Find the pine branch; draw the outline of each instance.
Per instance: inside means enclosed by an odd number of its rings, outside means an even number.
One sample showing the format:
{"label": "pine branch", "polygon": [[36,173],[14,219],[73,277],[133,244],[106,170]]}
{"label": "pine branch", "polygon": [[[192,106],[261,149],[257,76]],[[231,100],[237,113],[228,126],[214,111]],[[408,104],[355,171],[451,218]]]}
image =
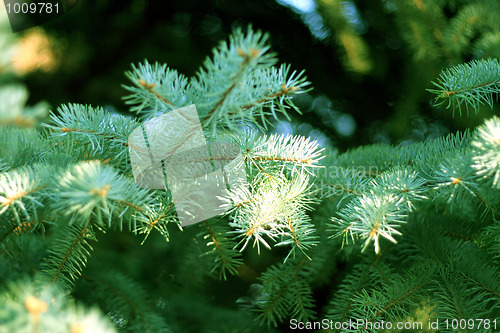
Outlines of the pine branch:
{"label": "pine branch", "polygon": [[304,322],[314,318],[314,313],[312,309],[314,306],[314,300],[312,297],[312,291],[307,278],[308,274],[304,267],[313,263],[305,257],[303,257],[299,260],[295,261],[290,261],[285,264],[270,267],[261,277],[262,285],[261,294],[265,295],[257,305],[260,319],[270,325],[276,326],[278,322],[282,322],[285,319],[291,317]]}
{"label": "pine branch", "polygon": [[31,233],[38,229],[43,232],[45,232],[45,227],[42,221],[31,217],[23,220],[20,224],[18,224],[12,213],[5,213],[0,220],[0,243],[11,236]]}
{"label": "pine branch", "polygon": [[134,83],[134,86],[125,86],[123,87],[132,93],[124,98],[126,104],[133,105],[130,110],[137,113],[142,113],[150,119],[159,113],[193,104],[193,101],[186,100],[186,92],[188,81],[184,76],[180,74],[175,70],[167,68],[166,64],[160,65],[158,62],[151,66],[146,59],[143,63],[137,66],[132,65],[132,71],[126,72],[127,78]]}
{"label": "pine branch", "polygon": [[93,249],[89,242],[96,240],[94,232],[90,227],[80,225],[76,224],[63,226],[59,227],[48,250],[49,256],[43,266],[43,272],[42,276],[53,285],[57,285],[65,289],[71,289],[74,283],[81,274]]}
{"label": "pine branch", "polygon": [[141,213],[145,206],[149,206],[153,199],[147,190],[138,187],[133,181],[117,173],[114,169],[105,166],[98,162],[83,162],[74,166],[60,176],[57,194],[60,200],[54,204],[54,209],[68,216],[76,214],[81,221],[90,221],[90,216],[95,217],[95,222],[102,227],[115,227],[122,228],[125,221],[132,231],[136,216],[132,213]]}
{"label": "pine branch", "polygon": [[437,269],[436,265],[426,261],[423,261],[413,266],[412,270],[406,272],[402,275],[396,274],[392,275],[388,284],[383,283],[383,287],[372,290],[371,294],[364,290],[354,298],[354,307],[353,314],[354,318],[363,318],[365,322],[364,327],[356,327],[361,332],[378,332],[372,328],[373,323],[381,320],[382,318],[393,323],[400,322],[409,315],[408,308],[417,306],[416,302],[427,295],[425,287],[431,283]]}
{"label": "pine branch", "polygon": [[85,275],[84,280],[81,287],[91,288],[95,290],[94,296],[87,301],[93,303],[97,301],[102,309],[108,314],[116,327],[125,332],[138,332],[157,333],[170,332],[170,329],[164,319],[159,315],[153,302],[151,301],[143,287],[133,280],[118,272],[111,271],[101,272],[91,276]]}
{"label": "pine branch", "polygon": [[443,34],[443,41],[447,49],[454,55],[459,56],[467,50],[476,34],[490,31],[498,29],[498,21],[495,14],[500,8],[497,2],[493,1],[475,1],[462,7],[450,21],[446,30]]}
{"label": "pine branch", "polygon": [[[328,307],[328,311],[325,317],[329,320],[342,323],[353,317],[352,316],[353,307],[355,304],[356,296],[361,294],[359,293],[368,288],[372,288],[380,284],[381,281],[379,271],[388,276],[392,273],[387,266],[380,263],[380,258],[383,257],[379,253],[371,263],[372,258],[365,258],[364,262],[357,264],[343,280],[338,289],[333,296]],[[330,329],[325,332],[330,333],[334,329]]]}
{"label": "pine branch", "polygon": [[[473,207],[479,205],[496,214],[498,209],[492,196],[481,192],[475,170],[471,168],[470,137],[467,133],[464,135],[453,135],[443,139],[390,150],[389,146],[370,146],[347,152],[334,160],[341,165],[355,165],[364,154],[370,156],[376,152],[387,154],[387,158],[396,161],[397,166],[392,168],[375,164],[375,169],[387,168],[385,172],[373,175],[373,180],[365,181],[363,175],[358,176],[358,183],[362,185],[357,192],[350,191],[348,186],[342,185],[344,177],[343,168],[335,166],[338,172],[330,172],[330,176],[338,180],[342,187],[341,200],[353,195],[357,196],[337,212],[337,216],[332,219],[333,238],[343,238],[343,244],[364,240],[364,250],[373,240],[376,252],[380,250],[379,240],[380,236],[396,243],[395,235],[401,235],[397,229],[401,223],[405,223],[406,217],[409,213],[415,211],[417,203],[430,198],[447,198],[449,207]],[[373,162],[379,163],[380,154]],[[413,165],[419,172],[411,171]],[[356,180],[355,174],[348,178]],[[361,172],[367,168],[362,165]],[[410,160],[411,166],[407,165]]]}
{"label": "pine branch", "polygon": [[384,173],[375,179],[371,180],[371,184],[374,192],[395,195],[398,199],[398,203],[404,205],[408,212],[414,211],[416,202],[427,199],[427,197],[423,194],[427,191],[426,184],[426,180],[420,176],[416,171],[412,172],[406,168],[397,167],[390,171]]}
{"label": "pine branch", "polygon": [[0,301],[2,305],[2,311],[0,313],[0,333],[23,332],[79,332],[112,333],[117,331],[110,326],[109,320],[102,314],[94,309],[85,309],[80,305],[73,302],[58,291],[54,287],[45,285],[41,286],[36,286],[33,282],[21,279],[15,283],[9,284],[8,288],[0,294]]}
{"label": "pine branch", "polygon": [[276,110],[286,115],[287,108],[292,108],[299,112],[291,100],[292,95],[307,92],[308,83],[302,73],[290,72],[290,66],[284,64],[278,68],[273,67],[276,61],[274,55],[268,52],[269,48],[267,44],[268,36],[259,32],[253,32],[250,27],[245,35],[241,30],[236,30],[230,37],[229,42],[220,44],[218,48],[214,50],[212,58],[207,58],[197,75],[189,80],[165,65],[143,63],[126,74],[135,86],[124,86],[133,93],[126,97],[127,104],[133,104],[132,112],[145,112],[149,118],[172,109],[191,104],[195,104],[204,128],[209,128],[214,134],[216,127],[225,127],[235,130],[246,121],[259,126],[258,119],[266,126],[268,115],[277,118]]}
{"label": "pine branch", "polygon": [[85,145],[90,145],[93,152],[104,152],[112,162],[118,165],[123,163],[127,158],[128,150],[128,137],[137,124],[132,118],[110,113],[99,107],[95,108],[88,106],[77,104],[68,104],[58,108],[57,115],[52,112],[51,117],[53,125],[47,124],[43,124],[43,126],[52,130],[51,135],[55,137],[73,135],[78,138],[78,149],[84,149]]}
{"label": "pine branch", "polygon": [[438,82],[431,82],[440,89],[428,89],[428,91],[437,95],[436,101],[443,100],[437,104],[440,105],[448,101],[446,108],[452,107],[453,111],[458,108],[461,113],[461,106],[464,104],[467,110],[472,107],[477,114],[481,105],[485,104],[493,109],[494,102],[498,97],[497,95],[500,91],[500,64],[497,59],[489,59],[487,60],[475,60],[465,64],[458,65],[441,72]]}
{"label": "pine branch", "polygon": [[500,189],[500,118],[494,116],[493,118],[485,122],[485,124],[479,127],[475,136],[475,138],[472,144],[474,151],[473,161],[474,161],[473,167],[479,176],[486,177],[492,177],[492,184]]}
{"label": "pine branch", "polygon": [[[458,320],[464,320],[489,318],[490,315],[486,309],[485,304],[488,304],[488,300],[485,294],[477,292],[474,288],[470,288],[468,281],[457,276],[457,272],[449,272],[442,273],[442,278],[436,281],[439,289],[436,293],[437,306],[436,310],[443,321],[447,318],[455,318]],[[451,328],[446,329],[443,327],[440,329],[444,332],[453,332]],[[467,325],[471,332],[475,327],[471,327]]]}
{"label": "pine branch", "polygon": [[13,63],[12,59],[16,52],[17,47],[18,35],[12,33],[12,31],[8,15],[2,15],[0,18],[0,49],[3,51],[0,55],[0,73],[11,72]]}
{"label": "pine branch", "polygon": [[408,156],[402,153],[397,149],[389,145],[383,144],[376,144],[372,145],[362,146],[350,150],[335,158],[332,167],[339,167],[353,169],[359,169],[359,172],[369,177],[374,177],[396,165],[408,163]]}
{"label": "pine branch", "polygon": [[442,9],[443,4],[433,1],[425,2],[421,1],[411,2],[403,2],[394,3],[398,10],[395,12],[396,18],[396,22],[400,28],[401,35],[406,41],[409,47],[414,53],[414,60],[421,62],[431,59],[436,59],[440,57],[442,52],[440,43],[442,42],[442,32],[446,27],[446,19]]}
{"label": "pine branch", "polygon": [[262,162],[262,169],[269,170],[273,167],[273,163],[285,166],[290,169],[292,173],[300,171],[306,171],[312,174],[309,168],[315,168],[322,167],[318,162],[325,157],[322,154],[324,148],[320,149],[316,141],[301,136],[283,135],[274,134],[268,137],[265,134],[255,141],[253,147],[246,147],[245,161],[256,163]]}
{"label": "pine branch", "polygon": [[0,91],[0,101],[3,101],[0,105],[0,126],[31,127],[38,125],[39,121],[47,115],[49,106],[46,102],[41,102],[31,107],[27,107],[26,103],[28,100],[28,92],[26,88],[20,85],[8,85],[1,88]]}
{"label": "pine branch", "polygon": [[484,245],[482,247],[486,251],[493,260],[493,264],[500,266],[500,238],[496,236],[500,235],[500,223],[496,223],[491,225],[483,230],[479,242]]}
{"label": "pine branch", "polygon": [[164,237],[166,241],[169,241],[169,237],[168,224],[175,223],[179,228],[178,219],[175,210],[174,204],[169,196],[165,194],[159,194],[155,199],[153,204],[146,205],[144,209],[141,208],[140,212],[137,216],[137,221],[138,225],[134,231],[136,233],[145,235],[141,245],[147,240],[152,230],[156,230]]}
{"label": "pine branch", "polygon": [[[371,171],[367,173],[364,167],[358,168],[343,167],[334,165],[334,163],[329,160],[322,163],[327,167],[318,173],[318,179],[317,183],[319,186],[317,192],[320,199],[328,198],[332,196],[339,197],[341,201],[353,196],[361,195],[361,193],[365,192],[372,178]],[[374,172],[375,172],[377,168],[373,168]]]}
{"label": "pine branch", "polygon": [[[270,249],[269,240],[275,242],[282,237],[290,237],[299,243],[292,243],[294,247],[299,245],[304,249],[316,244],[312,226],[309,223],[304,211],[309,209],[310,205],[315,202],[311,190],[308,177],[297,175],[289,180],[276,173],[273,177],[264,182],[259,183],[259,189],[252,193],[245,188],[240,188],[230,192],[228,201],[244,203],[226,212],[232,215],[233,220],[230,224],[234,229],[234,233],[242,240],[238,243],[243,251],[253,238],[253,244],[260,252],[260,244]],[[286,241],[277,244],[291,244]]]}
{"label": "pine branch", "polygon": [[283,239],[274,246],[292,246],[287,256],[285,257],[284,262],[286,262],[290,257],[295,258],[297,249],[308,258],[311,259],[307,254],[311,249],[319,243],[315,230],[315,226],[311,223],[308,215],[303,211],[298,210],[294,219],[290,219],[285,217],[287,225],[283,229],[281,238]]}
{"label": "pine branch", "polygon": [[35,233],[22,233],[18,231],[12,234],[7,238],[0,241],[0,276],[2,276],[2,280],[0,283],[0,288],[4,289],[10,281],[18,281],[27,277],[37,274],[40,269],[41,263],[46,254],[47,240],[40,240],[40,237]]}
{"label": "pine branch", "polygon": [[402,206],[401,202],[396,196],[389,194],[378,195],[372,192],[372,193],[358,197],[349,203],[341,210],[337,214],[338,217],[333,217],[331,226],[334,233],[333,237],[342,237],[344,243],[349,243],[349,238],[354,242],[359,239],[364,240],[363,251],[374,241],[375,252],[379,254],[380,248],[380,236],[394,243],[398,243],[394,237],[401,234],[397,229],[406,222],[407,212],[406,208]]}
{"label": "pine branch", "polygon": [[448,198],[447,203],[451,212],[455,208],[463,209],[468,207],[472,207],[478,203],[482,204],[486,210],[491,212],[495,215],[499,213],[499,209],[498,205],[490,194],[492,191],[482,191],[482,185],[473,167],[471,152],[469,151],[462,156],[458,155],[441,163],[435,172],[432,182],[436,184],[435,190],[438,191],[432,194],[437,197]]}

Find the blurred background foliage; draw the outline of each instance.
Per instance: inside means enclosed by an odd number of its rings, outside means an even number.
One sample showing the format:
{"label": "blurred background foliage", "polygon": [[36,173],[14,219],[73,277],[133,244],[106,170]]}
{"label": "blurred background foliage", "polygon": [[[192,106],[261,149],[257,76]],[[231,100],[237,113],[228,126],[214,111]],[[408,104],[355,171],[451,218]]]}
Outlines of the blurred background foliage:
{"label": "blurred background foliage", "polygon": [[496,10],[495,1],[363,0],[350,1],[330,0],[206,0],[202,1],[100,0],[81,0],[66,14],[44,25],[15,34],[18,39],[17,51],[12,57],[12,68],[17,80],[24,81],[30,92],[30,105],[45,99],[52,107],[68,102],[107,106],[121,113],[128,112],[121,99],[125,92],[121,85],[126,82],[123,72],[133,64],[146,59],[166,63],[186,75],[193,75],[213,47],[226,38],[234,27],[249,25],[270,33],[272,46],[282,62],[292,63],[292,69],[304,69],[315,90],[297,101],[304,114],[290,123],[282,123],[277,130],[314,136],[322,145],[332,146],[342,151],[350,147],[376,142],[405,143],[434,138],[481,123],[484,117],[462,117],[453,119],[450,112],[434,107],[433,97],[425,90],[438,75],[441,69],[473,58],[498,56],[500,51],[500,31],[498,23],[488,19],[488,10]]}

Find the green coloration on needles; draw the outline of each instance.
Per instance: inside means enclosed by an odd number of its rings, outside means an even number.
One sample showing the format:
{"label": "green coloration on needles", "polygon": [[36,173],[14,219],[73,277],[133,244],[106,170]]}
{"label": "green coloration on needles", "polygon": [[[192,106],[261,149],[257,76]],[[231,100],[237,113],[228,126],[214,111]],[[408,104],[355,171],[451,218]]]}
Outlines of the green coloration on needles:
{"label": "green coloration on needles", "polygon": [[[288,135],[265,135],[262,130],[281,114],[297,111],[292,97],[311,89],[302,73],[293,72],[288,65],[275,66],[277,59],[269,51],[268,36],[250,29],[245,33],[237,29],[227,43],[221,43],[195,77],[187,79],[166,65],[143,63],[132,67],[126,102],[141,119],[108,113],[103,108],[72,104],[60,106],[41,127],[26,128],[9,125],[0,128],[0,305],[0,332],[14,332],[18,329],[60,332],[133,332],[160,332],[194,330],[201,327],[219,331],[225,324],[230,331],[270,330],[288,324],[289,320],[308,321],[325,319],[335,322],[363,319],[374,322],[419,322],[424,308],[430,319],[496,319],[500,318],[500,118],[492,117],[476,130],[407,146],[369,145],[338,154],[326,151],[310,138]],[[145,120],[190,104],[196,104],[208,142],[230,141],[240,149],[249,186],[228,190],[225,214],[182,229],[177,220],[175,205],[168,190],[141,189],[134,181],[128,155],[128,135]],[[500,65],[496,59],[474,61],[442,72],[434,92],[458,108],[464,104],[477,110],[482,103],[493,107],[498,89]],[[247,296],[239,289],[230,289],[227,293],[239,293],[241,310],[213,310],[211,289],[220,283],[228,288],[245,282],[254,295]],[[130,258],[105,250],[109,243],[123,250],[138,249]],[[251,265],[253,256],[263,258],[272,251],[280,261],[259,261],[260,268]],[[367,324],[352,330],[324,330],[348,332],[377,332]],[[339,272],[336,262],[341,258],[349,263]],[[186,313],[199,319],[192,324],[185,319]],[[123,230],[133,233],[132,240],[123,237]],[[220,326],[205,322],[218,317]],[[84,310],[81,303],[101,309]],[[493,332],[492,326],[477,331]],[[145,237],[135,243],[136,235]]]}

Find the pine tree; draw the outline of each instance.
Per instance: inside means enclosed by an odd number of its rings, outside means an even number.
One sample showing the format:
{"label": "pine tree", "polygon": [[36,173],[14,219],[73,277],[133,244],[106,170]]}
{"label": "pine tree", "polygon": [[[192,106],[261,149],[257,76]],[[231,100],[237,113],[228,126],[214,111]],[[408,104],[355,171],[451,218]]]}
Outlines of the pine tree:
{"label": "pine tree", "polygon": [[[493,116],[476,129],[406,146],[375,144],[339,153],[321,148],[316,141],[299,135],[265,134],[273,122],[300,111],[293,98],[312,89],[303,72],[293,71],[289,65],[280,65],[268,42],[269,36],[250,28],[234,31],[228,42],[221,42],[194,77],[186,77],[164,64],[141,62],[126,72],[128,97],[124,100],[135,116],[116,114],[94,105],[65,104],[52,111],[48,120],[41,120],[46,106],[41,104],[34,110],[25,107],[27,92],[22,86],[0,86],[0,178],[0,332],[67,332],[270,331],[304,326],[329,332],[374,332],[397,331],[395,323],[404,323],[414,331],[431,331],[429,323],[439,321],[439,331],[466,331],[493,332],[500,328],[500,118]],[[220,199],[225,212],[191,225],[182,225],[173,188],[149,188],[138,184],[131,161],[131,134],[138,129],[150,149],[154,138],[148,124],[185,106],[196,105],[211,167],[222,169],[225,143],[238,148],[246,181],[245,186],[229,186]],[[499,90],[500,64],[496,58],[480,58],[443,69],[427,93],[435,95],[437,103],[459,112],[495,106]],[[400,19],[415,28],[408,40],[418,58],[464,53],[472,35],[461,22],[481,13],[486,23],[478,28],[496,34],[498,27],[489,18],[491,2],[484,1],[462,7],[441,42],[426,38],[425,45],[417,45],[416,32],[426,24]],[[401,1],[390,2],[399,13],[441,25],[434,18],[443,16],[443,1],[416,1],[411,6]],[[233,303],[237,293],[239,308],[213,308],[212,297],[224,289]],[[354,61],[348,67],[363,72],[371,67]],[[345,42],[350,28],[345,21],[339,40]],[[477,43],[486,50],[494,47],[481,37]],[[164,155],[158,169],[166,173]],[[326,305],[318,305],[325,289]],[[427,15],[413,16],[415,10],[424,11]]]}

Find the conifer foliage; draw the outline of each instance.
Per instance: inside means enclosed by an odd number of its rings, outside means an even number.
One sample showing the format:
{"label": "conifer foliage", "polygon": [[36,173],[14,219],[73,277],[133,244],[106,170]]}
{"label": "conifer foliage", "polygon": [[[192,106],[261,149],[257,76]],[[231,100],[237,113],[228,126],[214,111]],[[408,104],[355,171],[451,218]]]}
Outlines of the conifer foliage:
{"label": "conifer foliage", "polygon": [[[472,131],[407,146],[370,145],[339,154],[324,150],[312,139],[294,135],[264,134],[265,129],[280,116],[299,111],[292,98],[311,89],[303,73],[292,71],[289,65],[278,65],[265,33],[236,30],[228,41],[220,44],[194,77],[188,78],[166,65],[144,61],[126,72],[128,95],[124,101],[138,117],[115,114],[96,106],[65,104],[51,112],[49,121],[42,124],[24,106],[23,89],[16,88],[20,96],[0,90],[14,96],[5,109],[0,107],[0,119],[5,119],[15,103],[17,116],[30,122],[3,121],[0,133],[0,332],[162,332],[201,329],[203,321],[212,319],[230,323],[229,331],[271,330],[276,326],[288,326],[289,320],[341,323],[351,320],[365,320],[358,327],[324,327],[327,331],[358,332],[383,332],[371,324],[384,321],[428,324],[428,320],[440,320],[440,331],[454,331],[451,320],[464,320],[470,331],[492,332],[500,327],[500,120],[496,115]],[[135,182],[129,160],[128,135],[150,118],[195,103],[208,143],[231,142],[240,149],[248,186],[227,189],[224,214],[184,228],[179,223],[170,191],[140,188]],[[467,105],[477,110],[480,104],[495,105],[500,71],[497,59],[479,59],[443,71],[438,81],[438,99],[449,99],[450,105]],[[141,257],[112,262],[105,250],[93,251],[101,242],[113,242],[107,234],[119,237],[120,232],[132,232],[141,241],[124,246],[144,246],[152,252],[144,256],[152,267],[167,259],[153,253],[161,250],[153,235],[154,231],[168,242],[160,243],[174,259],[146,286],[130,277],[134,264],[145,260]],[[208,276],[230,283],[239,277],[249,282],[248,293],[239,295],[240,309],[217,313],[201,295],[211,281]],[[258,274],[247,264],[250,256],[266,251],[278,253],[281,257]],[[200,318],[199,324],[187,324],[183,317],[195,307]],[[318,308],[316,295],[328,285],[327,305]],[[350,262],[345,271],[336,271],[337,257]]]}

